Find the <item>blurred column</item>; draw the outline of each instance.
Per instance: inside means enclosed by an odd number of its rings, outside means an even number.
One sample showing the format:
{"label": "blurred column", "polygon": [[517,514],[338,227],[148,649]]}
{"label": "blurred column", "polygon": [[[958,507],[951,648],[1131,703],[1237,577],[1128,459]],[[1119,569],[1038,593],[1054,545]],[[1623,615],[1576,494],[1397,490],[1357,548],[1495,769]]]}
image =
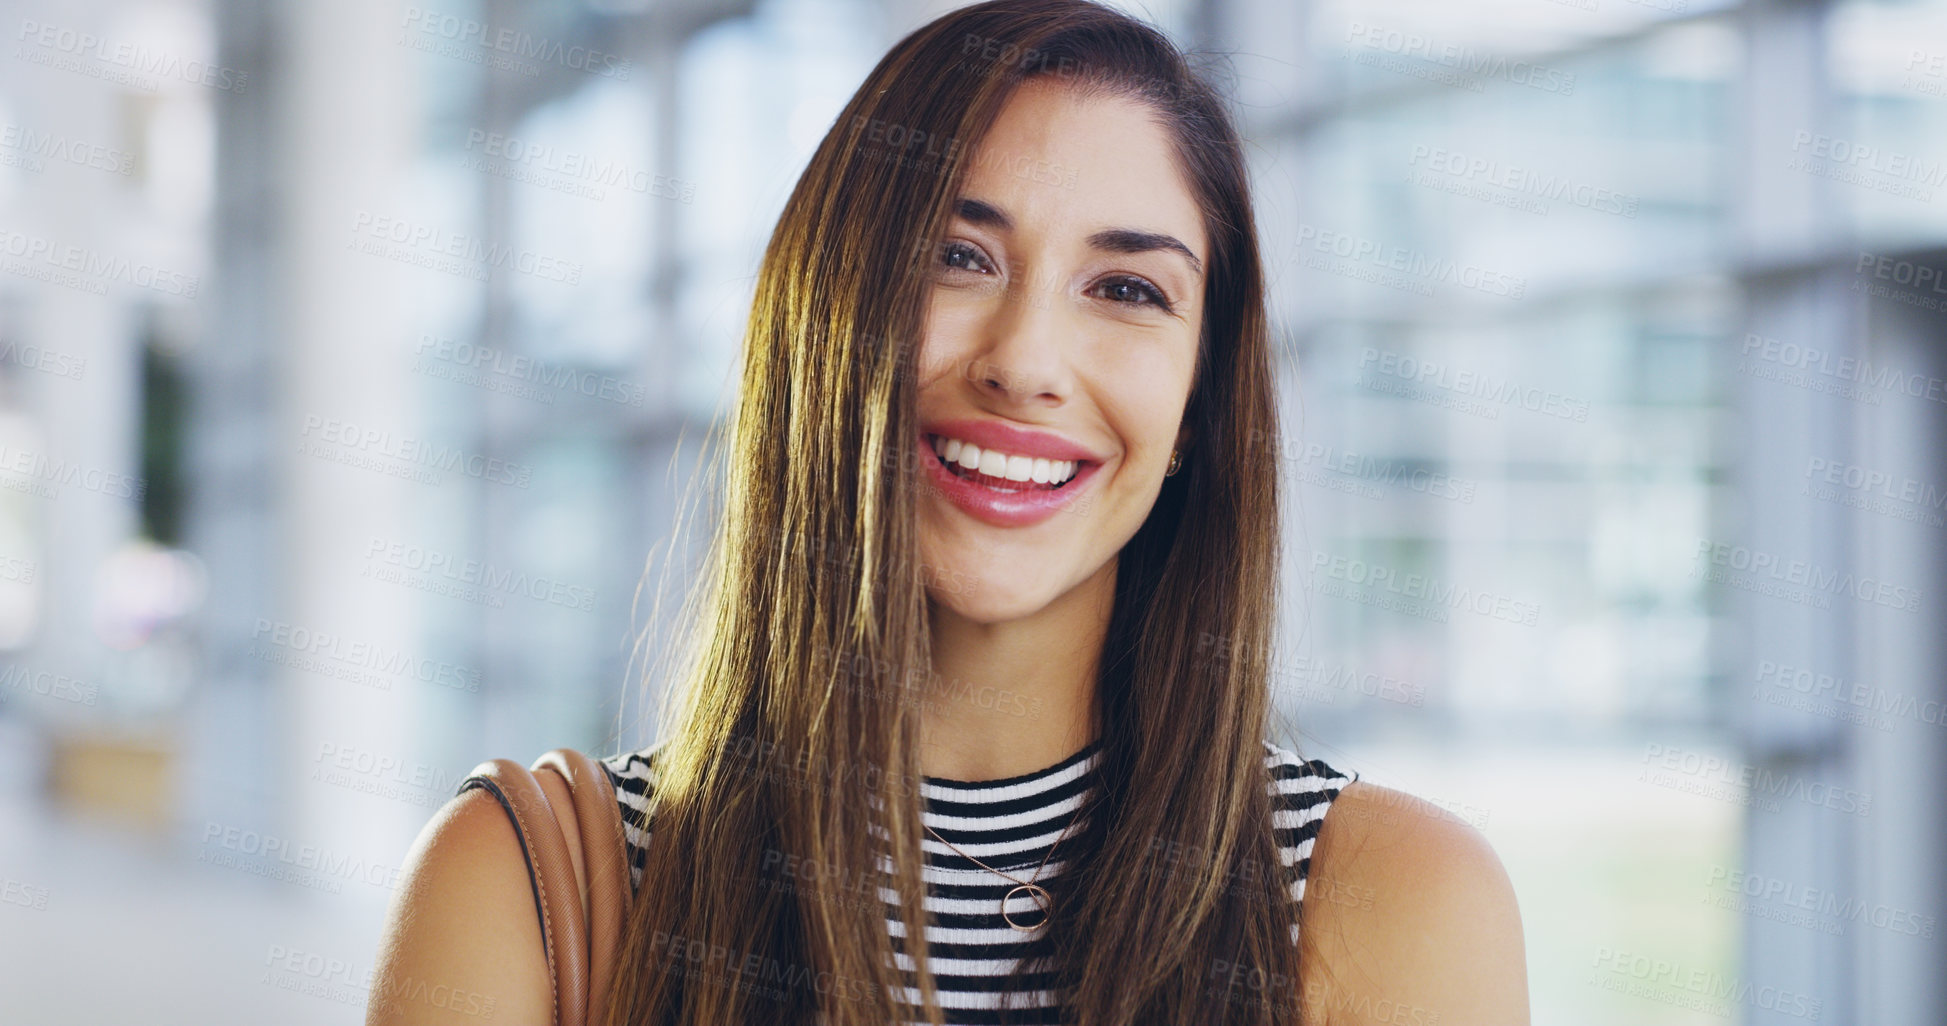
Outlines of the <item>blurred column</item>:
{"label": "blurred column", "polygon": [[272,271],[283,237],[282,225],[269,217],[279,191],[278,142],[289,126],[279,110],[285,84],[272,71],[280,62],[280,41],[271,14],[255,0],[218,0],[212,8],[220,64],[246,74],[249,87],[215,97],[216,143],[207,340],[187,356],[192,410],[186,441],[185,545],[204,562],[210,583],[199,623],[200,680],[192,693],[184,750],[184,821],[194,843],[206,823],[264,823],[273,811],[274,794],[259,783],[278,765],[269,665],[249,655],[257,621],[282,617],[275,535],[277,502],[271,424],[278,401],[275,384],[283,284]]}
{"label": "blurred column", "polygon": [[[1825,76],[1829,5],[1815,0],[1753,0],[1742,9],[1746,67],[1732,121],[1744,126],[1734,195],[1739,262],[1746,268],[1747,320],[1727,357],[1741,426],[1736,454],[1738,506],[1714,539],[1778,561],[1800,561],[1838,581],[1867,579],[1921,590],[1920,611],[1894,609],[1835,588],[1782,582],[1820,606],[1722,586],[1741,632],[1725,653],[1731,708],[1739,712],[1754,800],[1769,794],[1778,807],[1747,812],[1745,870],[1769,895],[1752,903],[1805,910],[1798,922],[1746,914],[1742,982],[1784,990],[1820,1002],[1818,1021],[1913,1026],[1941,1021],[1940,999],[1915,987],[1942,963],[1940,941],[1905,935],[1892,915],[1936,912],[1940,870],[1923,857],[1940,843],[1938,730],[1891,715],[1889,731],[1848,721],[1835,713],[1864,710],[1848,694],[1905,695],[1920,703],[1940,694],[1940,542],[1920,528],[1809,494],[1815,459],[1937,481],[1942,419],[1916,413],[1909,395],[1846,395],[1832,369],[1861,361],[1919,371],[1920,353],[1881,336],[1862,315],[1842,185],[1792,166],[1792,142],[1800,133],[1839,134],[1832,89]],[[1764,667],[1772,676],[1804,674],[1842,682],[1803,710],[1758,700]],[[1750,1024],[1803,1023],[1804,1010],[1743,1003]],[[1750,580],[1772,584],[1775,574],[1754,569]]]}
{"label": "blurred column", "polygon": [[[1858,467],[1885,475],[1885,485],[1863,490],[1878,509],[1856,513],[1853,539],[1860,569],[1921,592],[1918,612],[1877,606],[1861,618],[1854,670],[1857,681],[1888,699],[1890,731],[1862,733],[1854,767],[1859,789],[1873,795],[1873,813],[1861,821],[1853,894],[1868,906],[1852,935],[1857,973],[1857,1022],[1911,1024],[1947,1022],[1947,899],[1947,874],[1940,855],[1947,847],[1947,817],[1940,796],[1947,787],[1947,521],[1947,313],[1876,299],[1859,303],[1872,366],[1908,374],[1906,387],[1886,393],[1881,404],[1860,408]],[[1947,251],[1895,258],[1939,274],[1947,273]]]}
{"label": "blurred column", "polygon": [[[216,13],[226,63],[251,71],[252,89],[224,99],[220,120],[215,340],[199,362],[192,545],[210,565],[211,591],[205,646],[210,658],[198,777],[208,792],[204,818],[396,869],[425,810],[310,779],[323,753],[353,748],[377,757],[410,760],[412,696],[283,665],[306,654],[301,643],[277,640],[278,629],[406,654],[419,649],[414,591],[359,576],[372,545],[437,538],[410,517],[422,484],[300,452],[300,442],[318,442],[317,422],[334,421],[403,438],[418,437],[406,370],[411,348],[401,334],[422,269],[353,249],[355,216],[413,216],[400,183],[410,182],[419,119],[416,51],[398,43],[405,7],[385,0],[273,5],[224,0]],[[345,902],[382,904],[389,894],[362,877],[344,884]]]}
{"label": "blurred column", "polygon": [[[1737,365],[1747,337],[1770,338],[1844,355],[1857,355],[1843,300],[1824,291],[1813,265],[1835,244],[1827,181],[1787,169],[1790,140],[1796,130],[1826,131],[1831,103],[1823,72],[1826,6],[1816,0],[1752,0],[1739,14],[1745,42],[1743,70],[1729,118],[1743,130],[1735,152],[1731,193],[1737,263],[1746,269],[1747,324],[1726,359]],[[1706,544],[1829,568],[1855,569],[1839,508],[1807,501],[1799,492],[1808,455],[1850,451],[1850,413],[1844,399],[1762,378],[1747,368],[1730,374],[1738,420],[1733,429],[1734,501],[1697,554],[1699,570],[1737,571],[1713,561]],[[1741,711],[1746,763],[1740,772],[1847,787],[1848,725],[1753,701],[1750,691],[1759,666],[1769,664],[1843,675],[1853,648],[1851,603],[1837,597],[1826,610],[1720,584],[1708,586],[1728,601],[1733,630],[1724,654],[1731,708]],[[1847,816],[1795,799],[1746,810],[1746,873],[1798,888],[1845,890],[1854,822]],[[1741,982],[1787,990],[1822,1003],[1821,1021],[1856,1022],[1850,1006],[1853,966],[1844,939],[1802,926],[1745,914]],[[1797,1022],[1797,1018],[1739,1002],[1750,1024]],[[1766,580],[1746,567],[1745,578]]]}
{"label": "blurred column", "polygon": [[[303,128],[285,136],[276,213],[287,233],[278,270],[284,293],[278,419],[270,428],[279,457],[283,512],[276,556],[287,567],[290,623],[390,652],[419,653],[419,593],[360,573],[390,565],[370,558],[375,547],[418,545],[463,560],[436,525],[412,514],[426,505],[426,484],[304,455],[296,450],[310,423],[335,421],[400,438],[425,439],[411,387],[409,332],[415,289],[439,277],[420,267],[351,249],[356,218],[396,217],[452,231],[411,204],[420,114],[421,56],[399,40],[408,5],[390,0],[346,0],[340,3],[283,5],[288,51],[280,69],[288,87],[280,112],[284,124]],[[397,867],[425,815],[423,808],[311,780],[323,753],[353,749],[413,765],[415,693],[410,675],[386,691],[310,673],[285,672],[279,688],[290,697],[280,768],[291,786],[293,838]],[[345,892],[383,901],[386,895],[369,886],[348,884]]]}
{"label": "blurred column", "polygon": [[[20,703],[57,724],[62,735],[117,731],[119,675],[128,669],[112,657],[94,626],[104,564],[139,528],[139,499],[119,495],[120,487],[89,487],[92,480],[133,482],[141,476],[139,424],[142,308],[151,300],[122,282],[109,283],[104,294],[13,278],[6,288],[24,287],[22,332],[11,341],[85,356],[87,370],[78,380],[55,380],[48,374],[20,372],[13,376],[22,389],[21,405],[34,419],[39,438],[9,439],[4,451],[8,478],[49,489],[51,498],[29,492],[24,500],[39,506],[40,551],[6,554],[36,562],[40,596],[37,633],[23,660],[26,670],[65,675],[97,686],[103,694],[95,709],[65,701]],[[121,219],[138,210],[129,189],[120,178],[51,165],[33,183],[11,229],[59,247],[73,247],[144,262],[157,257],[121,231]],[[130,103],[121,90],[42,82],[67,94],[48,105],[49,126],[78,139],[122,142]],[[182,266],[170,254],[159,262],[172,269]],[[34,67],[45,78],[56,73]]]}
{"label": "blurred column", "polygon": [[[1725,598],[1730,612],[1723,675],[1729,689],[1728,705],[1741,713],[1745,764],[1735,768],[1750,784],[1754,805],[1746,810],[1744,871],[1753,878],[1790,887],[1794,899],[1810,888],[1843,896],[1851,892],[1850,851],[1858,819],[1791,796],[1769,798],[1763,781],[1857,789],[1849,768],[1857,726],[1753,699],[1762,666],[1847,678],[1854,647],[1854,600],[1807,587],[1793,589],[1829,599],[1828,609],[1720,584],[1707,586]],[[1700,551],[1697,567],[1740,574],[1748,581],[1772,583],[1769,571],[1753,569],[1735,553],[1767,556],[1780,568],[1796,560],[1830,573],[1865,573],[1849,544],[1843,508],[1810,500],[1801,493],[1808,457],[1842,458],[1852,450],[1850,402],[1833,396],[1734,371],[1733,505],[1706,542],[1731,547],[1727,565]],[[1746,938],[1739,979],[1756,987],[1778,987],[1823,1003],[1819,1021],[1856,1022],[1849,1004],[1855,968],[1844,937],[1748,913],[1739,919]],[[1748,335],[1857,356],[1843,299],[1820,287],[1821,275],[1807,271],[1757,276],[1747,282],[1747,334],[1732,342],[1733,364]],[[1748,1024],[1797,1023],[1803,1019],[1745,1005]],[[1772,208],[1780,218],[1807,208],[1790,203]]]}

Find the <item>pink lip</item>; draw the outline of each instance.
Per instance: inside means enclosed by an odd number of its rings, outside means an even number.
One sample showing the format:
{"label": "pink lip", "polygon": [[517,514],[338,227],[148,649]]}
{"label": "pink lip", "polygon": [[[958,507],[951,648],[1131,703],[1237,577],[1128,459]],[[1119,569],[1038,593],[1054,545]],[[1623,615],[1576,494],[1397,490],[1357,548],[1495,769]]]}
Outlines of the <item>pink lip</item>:
{"label": "pink lip", "polygon": [[998,421],[977,419],[960,419],[930,422],[921,426],[922,434],[939,435],[972,443],[983,450],[994,449],[1011,454],[1054,460],[1072,460],[1101,464],[1106,458],[1058,434],[1016,427]]}
{"label": "pink lip", "polygon": [[[919,439],[927,480],[953,504],[976,519],[1001,527],[1025,527],[1044,522],[1063,509],[1074,506],[1102,464],[1085,450],[1056,436],[1020,430],[990,422],[963,421],[934,424]],[[994,448],[1014,454],[1053,459],[1077,459],[1079,464],[1075,477],[1059,490],[1027,488],[1008,494],[962,478],[947,469],[925,435],[936,433],[983,445],[991,439]],[[1072,452],[1074,456],[1045,456],[1044,452]],[[976,427],[975,432],[964,431],[967,426]]]}

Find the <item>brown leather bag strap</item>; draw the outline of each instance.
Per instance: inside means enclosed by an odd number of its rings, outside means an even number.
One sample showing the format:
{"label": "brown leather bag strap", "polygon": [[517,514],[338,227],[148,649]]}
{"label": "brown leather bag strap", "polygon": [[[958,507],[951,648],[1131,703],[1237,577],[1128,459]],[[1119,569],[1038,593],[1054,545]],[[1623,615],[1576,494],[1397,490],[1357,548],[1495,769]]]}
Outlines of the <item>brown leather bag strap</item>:
{"label": "brown leather bag strap", "polygon": [[534,765],[534,771],[549,770],[559,774],[567,783],[572,796],[587,886],[586,1003],[592,1009],[604,998],[618,957],[617,951],[632,894],[623,826],[616,794],[606,770],[593,759],[577,750],[562,748],[545,753]]}
{"label": "brown leather bag strap", "polygon": [[[459,793],[476,786],[493,793],[513,822],[529,871],[552,986],[556,1026],[587,1026],[591,1006],[603,998],[612,975],[632,893],[619,805],[607,771],[593,759],[577,750],[563,748],[549,751],[526,770],[511,760],[497,759],[482,763],[460,784]],[[551,801],[535,774],[544,770],[556,774],[567,784],[571,804],[564,809]],[[562,823],[574,824],[579,840],[587,898],[586,911]]]}
{"label": "brown leather bag strap", "polygon": [[579,891],[566,841],[556,816],[574,810],[555,810],[532,773],[508,759],[496,759],[480,764],[460,785],[459,792],[478,786],[492,793],[512,820],[529,869],[553,992],[555,1026],[584,1026],[586,1014],[587,935]]}

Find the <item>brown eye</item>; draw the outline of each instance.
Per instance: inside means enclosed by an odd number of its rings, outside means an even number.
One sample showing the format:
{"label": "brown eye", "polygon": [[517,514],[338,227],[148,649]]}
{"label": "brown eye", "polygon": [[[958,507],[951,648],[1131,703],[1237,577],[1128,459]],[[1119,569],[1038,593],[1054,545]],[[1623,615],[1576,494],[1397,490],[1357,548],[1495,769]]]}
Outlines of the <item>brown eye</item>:
{"label": "brown eye", "polygon": [[975,247],[961,241],[949,241],[943,245],[941,251],[942,265],[952,269],[980,271],[990,269],[986,259]]}
{"label": "brown eye", "polygon": [[1097,292],[1110,301],[1132,306],[1153,305],[1166,312],[1171,310],[1170,304],[1160,291],[1142,279],[1130,277],[1119,277],[1106,280],[1097,286]]}

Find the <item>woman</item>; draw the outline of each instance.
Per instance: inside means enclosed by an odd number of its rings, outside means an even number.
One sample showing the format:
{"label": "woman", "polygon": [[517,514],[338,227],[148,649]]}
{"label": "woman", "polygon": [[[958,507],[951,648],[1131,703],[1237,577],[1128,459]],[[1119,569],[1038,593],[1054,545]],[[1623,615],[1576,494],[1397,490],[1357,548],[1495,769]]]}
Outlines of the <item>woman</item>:
{"label": "woman", "polygon": [[[679,714],[656,749],[606,759],[627,813],[637,895],[604,1022],[622,1024],[989,1022],[1511,1024],[1528,1020],[1520,926],[1507,876],[1478,834],[1424,804],[1349,778],[1270,742],[1268,675],[1278,549],[1276,416],[1260,267],[1240,145],[1223,105],[1160,34],[1118,12],[1079,0],[996,0],[951,12],[901,40],[873,71],[826,136],[789,199],[762,262],[730,440],[724,505]],[[416,845],[381,957],[379,994],[416,979],[493,996],[496,1021],[546,1022],[550,992],[530,888],[513,831],[492,797],[469,791],[440,811]],[[428,1023],[451,1012],[409,1002],[373,1003],[371,1023]]]}

